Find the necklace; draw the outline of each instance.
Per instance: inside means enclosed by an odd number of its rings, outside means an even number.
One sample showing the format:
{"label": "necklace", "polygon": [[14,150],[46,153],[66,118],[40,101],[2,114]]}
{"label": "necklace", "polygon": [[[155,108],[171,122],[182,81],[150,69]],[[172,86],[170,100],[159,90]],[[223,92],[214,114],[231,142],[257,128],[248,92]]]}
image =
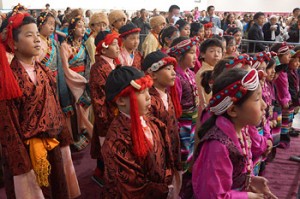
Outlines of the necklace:
{"label": "necklace", "polygon": [[39,36],[47,43],[47,50],[44,57],[41,61],[42,64],[45,65],[46,65],[46,64],[49,60],[51,56],[52,48],[51,41],[50,39],[43,36],[43,35]]}
{"label": "necklace", "polygon": [[72,46],[71,49],[72,47],[72,51],[75,55],[76,54],[78,53],[81,46],[82,41],[81,43],[81,41],[77,41],[73,40],[72,42]]}
{"label": "necklace", "polygon": [[238,138],[239,141],[241,146],[243,155],[246,160],[246,169],[247,169],[245,185],[245,189],[248,190],[251,182],[252,161],[251,156],[251,142],[246,134],[247,134],[247,128],[246,130],[241,132],[242,136]]}

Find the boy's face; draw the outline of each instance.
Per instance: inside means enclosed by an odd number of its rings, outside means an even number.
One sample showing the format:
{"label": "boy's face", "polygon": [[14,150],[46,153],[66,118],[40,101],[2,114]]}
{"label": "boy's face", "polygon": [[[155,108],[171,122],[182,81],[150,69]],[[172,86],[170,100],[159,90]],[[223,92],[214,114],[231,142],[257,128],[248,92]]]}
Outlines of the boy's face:
{"label": "boy's face", "polygon": [[111,43],[107,49],[103,48],[102,50],[102,54],[112,59],[114,59],[118,57],[120,52],[119,43],[118,45],[118,40],[116,39],[114,39],[112,43],[112,45]]}
{"label": "boy's face", "polygon": [[20,28],[20,32],[18,35],[18,41],[14,41],[14,45],[15,51],[23,56],[29,57],[38,56],[40,53],[41,48],[40,39],[40,34],[38,30],[37,26],[35,23],[31,23],[31,24],[24,25]]}
{"label": "boy's face", "polygon": [[140,42],[139,35],[140,37],[139,33],[132,33],[134,34],[127,35],[125,39],[123,39],[123,44],[126,49],[131,50],[135,50],[137,49]]}
{"label": "boy's face", "polygon": [[54,32],[55,26],[55,19],[52,17],[48,17],[47,20],[42,26],[40,30],[41,35],[46,36],[44,37],[48,37]]}
{"label": "boy's face", "polygon": [[120,18],[122,19],[119,19],[113,23],[113,27],[117,29],[118,30],[123,26],[126,24],[126,19],[124,18]]}
{"label": "boy's face", "polygon": [[149,89],[147,88],[139,92],[136,92],[136,96],[138,105],[139,111],[140,116],[146,115],[148,112],[151,106],[151,97],[149,93]]}
{"label": "boy's face", "polygon": [[211,46],[207,48],[206,52],[203,53],[202,57],[203,57],[205,62],[212,66],[216,66],[215,65],[222,57],[222,48],[221,48],[217,46]]}
{"label": "boy's face", "polygon": [[74,33],[75,38],[76,37],[84,37],[85,31],[86,30],[85,27],[84,21],[80,20],[79,20],[76,25]]}
{"label": "boy's face", "polygon": [[165,89],[174,85],[176,77],[176,73],[173,65],[167,65],[158,71],[151,74],[152,77],[154,82],[163,89]]}
{"label": "boy's face", "polygon": [[106,24],[102,22],[97,22],[99,23],[94,23],[91,28],[93,32],[98,33],[101,31],[103,31],[107,30],[108,27],[107,24]]}

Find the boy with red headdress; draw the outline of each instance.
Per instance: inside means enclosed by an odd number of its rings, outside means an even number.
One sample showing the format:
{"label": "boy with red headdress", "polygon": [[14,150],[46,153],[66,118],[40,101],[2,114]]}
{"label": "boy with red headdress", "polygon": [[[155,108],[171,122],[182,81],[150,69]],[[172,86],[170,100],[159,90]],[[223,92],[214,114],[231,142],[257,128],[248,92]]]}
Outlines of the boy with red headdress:
{"label": "boy with red headdress", "polygon": [[122,39],[122,46],[120,50],[120,54],[119,59],[122,65],[131,66],[133,66],[139,69],[141,69],[142,56],[140,52],[137,49],[139,45],[140,39],[140,31],[142,30],[132,23],[128,23],[120,28],[119,31],[119,38]]}
{"label": "boy with red headdress", "polygon": [[[64,131],[66,127],[65,119],[57,97],[56,82],[50,70],[39,63],[35,61],[35,56],[39,55],[41,49],[39,32],[34,19],[27,13],[20,11],[17,5],[4,24],[6,31],[4,39],[0,43],[0,121],[0,140],[2,147],[4,163],[6,193],[8,198],[22,198],[27,199],[48,197],[61,199],[78,197],[80,193],[76,177],[71,179],[73,187],[68,187],[68,181],[66,177],[67,170],[71,168],[65,165],[65,158],[71,158],[61,154],[61,150],[69,146],[72,141],[72,139],[68,131]],[[13,52],[15,56],[12,61],[10,67],[5,53],[6,51]]]}
{"label": "boy with red headdress", "polygon": [[106,97],[104,87],[106,80],[109,74],[119,63],[118,58],[120,50],[119,49],[119,35],[115,33],[111,33],[108,31],[100,31],[95,39],[96,50],[95,63],[91,68],[90,79],[89,83],[92,102],[95,120],[94,121],[94,126],[92,140],[91,150],[91,154],[92,158],[97,159],[97,167],[94,174],[93,179],[96,182],[101,186],[103,186],[103,174],[104,170],[103,159],[101,155],[101,144],[104,140],[111,122],[115,116],[115,112],[116,108],[112,103],[106,101]]}
{"label": "boy with red headdress", "polygon": [[109,198],[166,198],[171,196],[173,191],[172,180],[172,161],[170,161],[171,154],[169,137],[166,133],[166,127],[159,121],[155,118],[149,118],[146,115],[151,105],[151,99],[148,90],[152,85],[152,80],[150,76],[144,76],[144,73],[133,67],[123,66],[112,71],[108,77],[105,87],[106,95],[106,100],[116,102],[119,110],[119,114],[112,122],[102,147],[102,151],[105,167],[106,193]]}

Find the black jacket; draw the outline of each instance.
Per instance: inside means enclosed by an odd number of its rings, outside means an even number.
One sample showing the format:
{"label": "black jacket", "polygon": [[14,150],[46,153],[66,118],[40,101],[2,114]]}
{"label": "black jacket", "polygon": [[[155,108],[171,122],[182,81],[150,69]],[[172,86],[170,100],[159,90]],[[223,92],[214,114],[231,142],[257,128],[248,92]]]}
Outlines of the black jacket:
{"label": "black jacket", "polygon": [[298,27],[298,24],[296,23],[292,25],[289,30],[288,33],[290,37],[287,41],[289,42],[293,42],[298,43],[299,41],[299,33],[300,35],[299,31],[300,31]]}
{"label": "black jacket", "polygon": [[[264,41],[264,38],[263,33],[261,29],[258,25],[259,24],[254,23],[252,27],[250,29],[248,33],[248,39],[251,40]],[[260,52],[265,50],[266,48],[266,44],[262,43],[257,43],[249,42],[249,52]]]}
{"label": "black jacket", "polygon": [[[267,41],[275,41],[275,39],[273,40],[271,40],[271,32],[270,28],[271,26],[270,22],[268,22],[264,24],[262,29],[263,29],[264,36],[264,40]],[[280,25],[277,23],[276,22],[277,28],[275,31],[275,36],[278,36],[280,33]]]}

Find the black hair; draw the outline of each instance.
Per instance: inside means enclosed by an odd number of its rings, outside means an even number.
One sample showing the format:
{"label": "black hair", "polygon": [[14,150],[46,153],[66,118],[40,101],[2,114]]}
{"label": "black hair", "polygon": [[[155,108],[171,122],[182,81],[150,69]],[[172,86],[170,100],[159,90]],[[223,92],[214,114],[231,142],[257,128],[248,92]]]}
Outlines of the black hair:
{"label": "black hair", "polygon": [[296,7],[298,8],[294,8],[292,12],[294,13],[300,10],[300,8]]}
{"label": "black hair", "polygon": [[18,28],[14,29],[13,29],[12,33],[13,35],[13,39],[14,41],[18,41],[18,36],[21,31],[22,30],[20,30],[22,26],[34,23],[35,25],[36,23],[35,19],[31,16],[27,16],[25,17],[24,18],[21,24]]}
{"label": "black hair", "polygon": [[200,47],[200,51],[201,53],[205,53],[208,48],[211,47],[216,46],[221,48],[223,52],[223,47],[221,41],[215,38],[211,38],[213,39],[208,39],[203,42]]}
{"label": "black hair", "polygon": [[[272,45],[270,49],[270,51],[273,51],[277,53],[280,48],[281,48],[282,44],[283,43],[276,43]],[[280,56],[279,54],[278,56]]]}
{"label": "black hair", "polygon": [[231,41],[235,41],[235,38],[232,36],[228,35],[224,35],[223,37],[226,41],[226,49]]}
{"label": "black hair", "polygon": [[191,29],[190,27],[190,37],[192,37],[197,36],[197,35],[201,28],[202,30],[203,26],[201,23],[197,22],[192,22],[190,25]]}
{"label": "black hair", "polygon": [[176,23],[175,25],[179,30],[179,31],[183,30],[186,25],[188,25],[188,22],[187,21],[183,19],[179,19]]}
{"label": "black hair", "polygon": [[256,12],[253,18],[255,20],[257,20],[259,17],[264,16],[265,16],[265,14],[261,12],[257,12],[257,14]]}
{"label": "black hair", "polygon": [[222,59],[219,61],[218,61],[213,70],[210,70],[210,72],[206,71],[203,73],[202,78],[201,85],[204,89],[207,94],[209,94],[212,90],[211,85],[210,87],[210,82],[211,82],[215,79],[221,74],[225,71],[226,67],[226,64],[230,64],[228,63],[235,57],[229,57],[231,58]]}
{"label": "black hair", "polygon": [[49,6],[50,8],[50,4],[48,2],[45,6],[45,7]]}
{"label": "black hair", "polygon": [[174,26],[169,26],[167,27],[166,27],[160,31],[158,38],[159,42],[162,47],[165,45],[166,45],[165,38],[171,38],[174,33],[174,32],[178,31],[178,28]]}
{"label": "black hair", "polygon": [[221,42],[226,41],[224,38],[219,35],[213,34],[211,38],[219,40]]}
{"label": "black hair", "polygon": [[[40,13],[40,14],[39,18],[38,16],[36,20],[37,26],[40,32],[40,30],[42,25],[46,23],[49,17],[51,17],[55,19],[55,18],[52,12],[44,12]],[[55,26],[53,27],[56,27],[56,22],[55,20]],[[44,20],[42,19],[45,18]]]}
{"label": "black hair", "polygon": [[236,27],[230,27],[225,31],[228,35],[232,35],[232,36],[238,32],[242,32],[242,30],[240,28]]}
{"label": "black hair", "polygon": [[207,7],[207,12],[211,11],[209,10],[215,7],[212,5],[211,5]]}
{"label": "black hair", "polygon": [[266,70],[267,70],[273,66],[276,62],[274,58],[271,58],[269,61],[265,61],[267,66],[266,65]]}
{"label": "black hair", "polygon": [[[239,68],[233,68],[235,69],[231,69],[224,72],[214,80],[214,81],[212,89],[213,95],[221,91],[222,90],[226,87],[235,82],[242,79],[247,73],[247,71]],[[199,131],[198,130],[198,135],[200,139],[204,137],[207,132],[215,125],[217,117],[216,115],[212,115],[207,121],[203,123]],[[244,96],[236,103],[234,104],[237,106],[241,106],[253,93],[253,91],[248,91],[245,96]],[[230,119],[226,112],[222,114],[226,118]]]}
{"label": "black hair", "polygon": [[171,13],[173,10],[177,9],[180,10],[180,7],[176,5],[172,5],[169,7],[169,11],[167,12]]}
{"label": "black hair", "polygon": [[296,53],[299,49],[300,51],[300,45],[299,45],[295,47],[294,50]]}

